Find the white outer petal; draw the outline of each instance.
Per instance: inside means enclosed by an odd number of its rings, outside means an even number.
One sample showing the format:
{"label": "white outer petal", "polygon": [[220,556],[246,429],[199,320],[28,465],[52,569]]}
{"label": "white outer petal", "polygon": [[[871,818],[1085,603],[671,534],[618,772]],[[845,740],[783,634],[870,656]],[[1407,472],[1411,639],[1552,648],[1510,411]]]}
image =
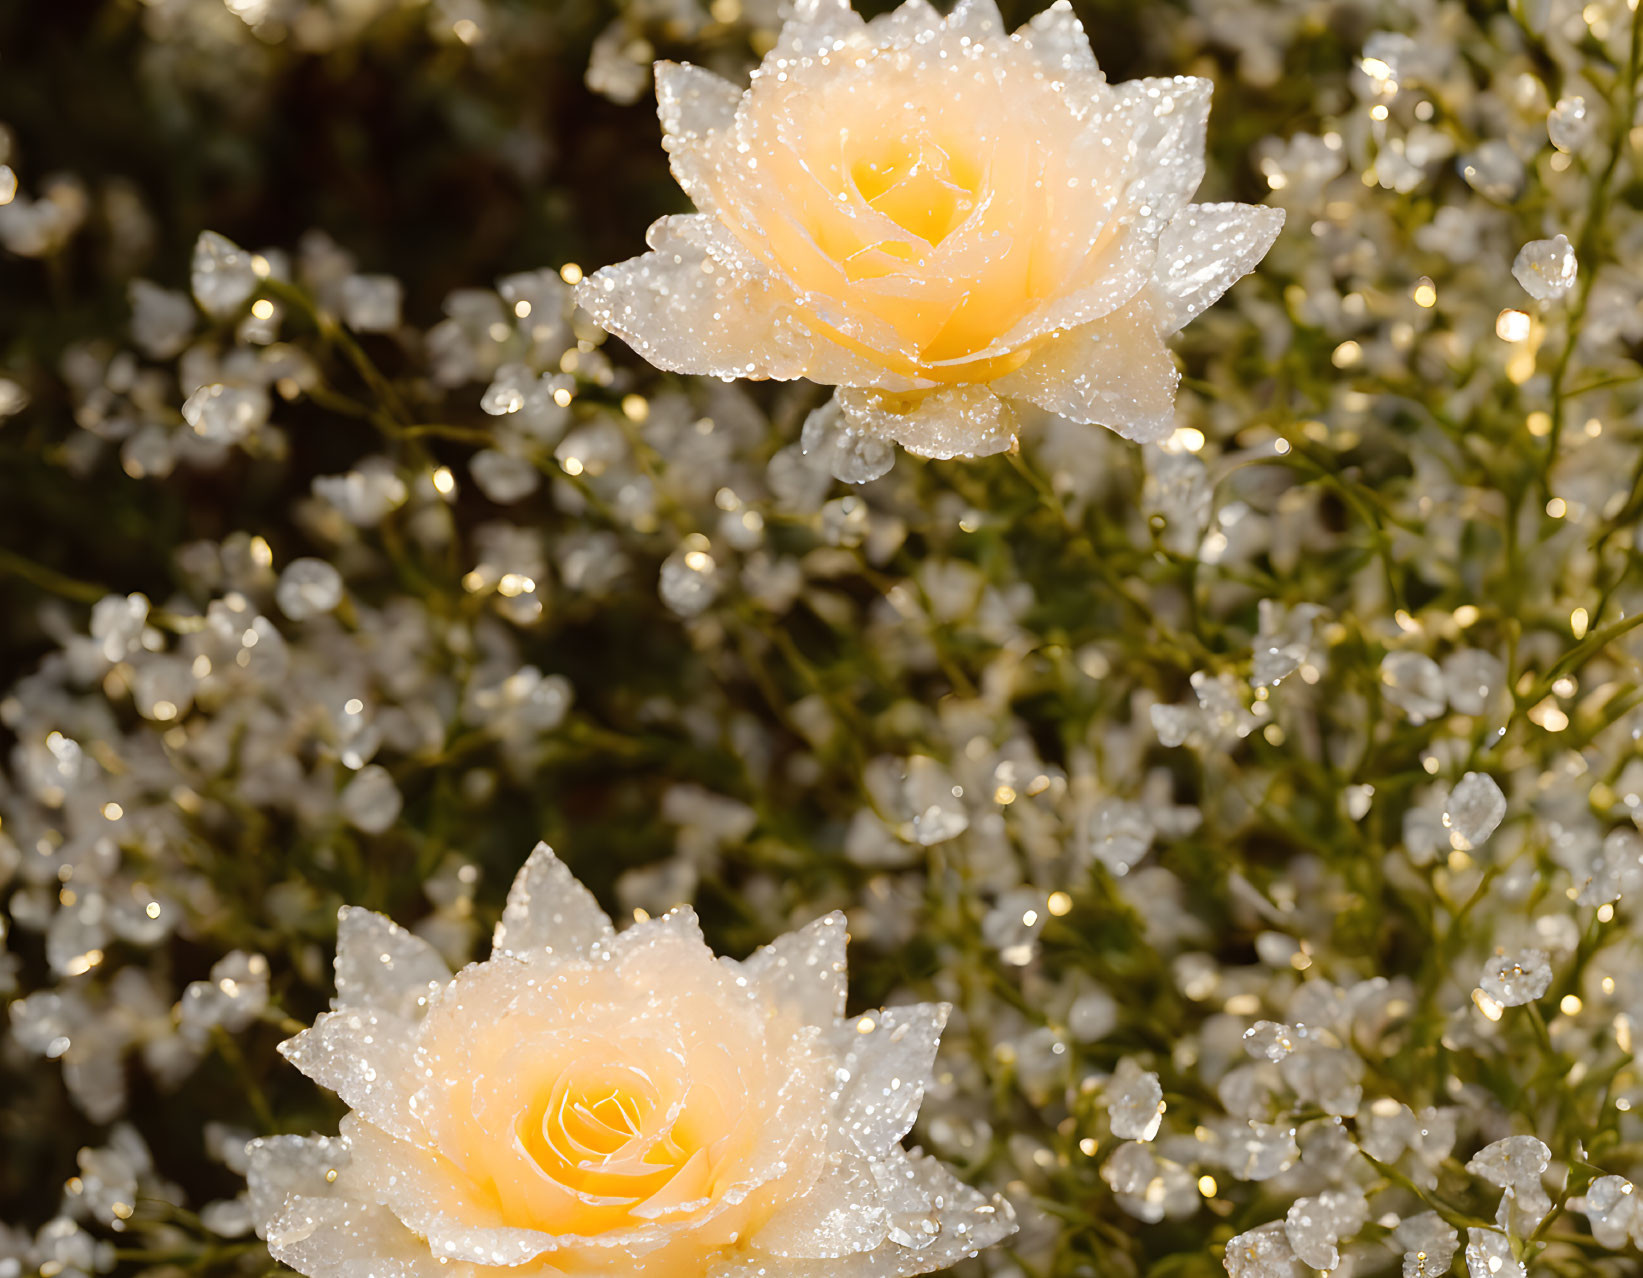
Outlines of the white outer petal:
{"label": "white outer petal", "polygon": [[1040,12],[1013,34],[1012,38],[1035,54],[1047,68],[1072,81],[1075,88],[1081,88],[1093,78],[1098,85],[1106,79],[1100,70],[1085,31],[1068,0],[1057,0],[1050,7]]}
{"label": "white outer petal", "polygon": [[431,991],[451,981],[451,971],[437,951],[427,942],[373,911],[346,905],[339,910],[337,946],[334,961],[336,984],[335,1008],[372,1007],[414,1020],[426,1011]]}
{"label": "white outer petal", "polygon": [[827,1026],[844,1014],[847,989],[846,946],[847,936],[845,915],[835,910],[803,928],[787,934],[755,952],[740,966],[772,1003],[794,1010],[809,1024]]}
{"label": "white outer petal", "polygon": [[1136,79],[1111,86],[1124,114],[1135,120],[1133,177],[1130,188],[1131,207],[1150,209],[1148,220],[1161,225],[1183,207],[1204,177],[1207,122],[1213,86],[1208,79],[1188,76]]}
{"label": "white outer petal", "polygon": [[655,64],[658,116],[664,132],[664,147],[674,140],[691,140],[729,126],[732,122],[745,90],[728,80],[694,64],[663,60]]}
{"label": "white outer petal", "polygon": [[833,1259],[872,1251],[882,1246],[888,1235],[888,1218],[881,1202],[871,1158],[845,1140],[830,1149],[829,1163],[809,1192],[785,1203],[749,1238],[750,1245],[770,1255],[803,1259]]}
{"label": "white outer petal", "polygon": [[632,960],[654,946],[672,947],[681,942],[700,952],[704,962],[714,962],[715,958],[702,933],[698,918],[692,905],[679,905],[659,916],[648,918],[624,930],[611,947],[612,959],[619,964]]}
{"label": "white outer petal", "polygon": [[267,1227],[265,1235],[272,1257],[311,1278],[470,1278],[472,1266],[438,1263],[427,1246],[382,1206],[349,1199],[293,1196]]}
{"label": "white outer petal", "polygon": [[714,134],[731,126],[744,91],[738,86],[693,64],[659,61],[655,66],[658,115],[663,129],[663,148],[669,153],[671,170],[677,182],[700,210],[709,211],[714,205],[710,176],[715,160],[713,154]]}
{"label": "white outer petal", "polygon": [[[711,1267],[708,1278],[771,1278],[774,1272],[782,1278],[902,1278],[946,1268],[1016,1232],[1015,1213],[1003,1198],[989,1198],[958,1181],[936,1161],[914,1151],[909,1154],[902,1174],[908,1182],[907,1193],[897,1197],[904,1203],[918,1203],[918,1219],[892,1220],[892,1238],[872,1252],[829,1259],[785,1258],[777,1265],[759,1256],[729,1259]],[[891,1240],[900,1227],[919,1229],[935,1226],[936,1232],[924,1247],[906,1247]]]}
{"label": "white outer petal", "polygon": [[933,1204],[925,1186],[926,1177],[914,1160],[923,1156],[911,1154],[898,1144],[885,1149],[872,1163],[879,1186],[879,1192],[891,1225],[889,1238],[899,1246],[920,1250],[932,1244],[939,1235],[939,1230],[931,1231],[923,1225],[932,1216]]}
{"label": "white outer petal", "polygon": [[884,1008],[847,1023],[834,1031],[833,1044],[840,1054],[838,1120],[843,1131],[870,1157],[899,1142],[913,1125],[932,1068],[941,1034],[952,1008],[944,1003]]}
{"label": "white outer petal", "polygon": [[763,74],[786,59],[821,55],[858,35],[865,29],[865,23],[854,11],[849,0],[795,0],[792,16],[782,27],[775,47],[754,74]]}
{"label": "white outer petal", "polygon": [[1214,303],[1232,284],[1253,270],[1270,248],[1285,223],[1282,209],[1234,203],[1188,205],[1176,214],[1160,236],[1153,283],[1155,308],[1162,332],[1167,335],[1179,330]]}
{"label": "white outer petal", "polygon": [[283,1211],[287,1199],[294,1194],[317,1198],[336,1196],[340,1176],[327,1180],[327,1173],[340,1173],[349,1163],[348,1148],[340,1139],[321,1136],[276,1135],[252,1140],[247,1145],[247,1177],[249,1203],[259,1237],[264,1236],[267,1225]]}
{"label": "white outer petal", "polygon": [[512,883],[505,908],[493,937],[493,954],[525,955],[539,952],[585,957],[608,947],[615,938],[615,930],[595,899],[545,843],[538,843]]}
{"label": "white outer petal", "polygon": [[869,386],[899,390],[913,387],[913,381],[838,344],[806,316],[805,305],[784,281],[776,281],[765,267],[751,259],[727,227],[714,216],[673,215],[654,222],[647,232],[647,243],[656,250],[681,241],[722,266],[730,276],[745,276],[744,292],[770,308],[775,349],[769,350],[769,377],[779,380],[807,379],[825,385]]}
{"label": "white outer petal", "polygon": [[705,242],[719,243],[706,219],[687,216],[659,220],[647,234],[654,251],[602,269],[576,287],[576,300],[598,324],[620,337],[655,366],[670,371],[726,377],[761,377],[788,380],[807,376],[806,350],[789,316],[792,291],[765,279],[742,263],[726,264],[703,247]]}
{"label": "white outer petal", "polygon": [[907,47],[921,37],[940,30],[945,20],[938,10],[927,0],[905,0],[898,8],[869,20],[867,26],[868,34],[879,49],[888,51]]}
{"label": "white outer petal", "polygon": [[900,1278],[948,1267],[1013,1234],[1017,1228],[1013,1208],[1001,1197],[990,1198],[958,1180],[936,1160],[916,1150],[908,1153],[910,1176],[917,1191],[930,1203],[939,1231],[930,1245],[917,1249],[889,1245],[870,1256],[870,1278]]}
{"label": "white outer petal", "polygon": [[1180,375],[1161,336],[1149,299],[1143,294],[1121,311],[1052,340],[1025,365],[992,384],[998,394],[1023,399],[1076,422],[1105,425],[1124,437],[1148,443],[1168,436],[1174,425],[1174,398]]}
{"label": "white outer petal", "polygon": [[321,1014],[312,1027],[281,1043],[277,1050],[311,1079],[334,1092],[352,1109],[386,1132],[414,1144],[427,1144],[429,1137],[409,1105],[416,1081],[412,1076],[417,1028],[405,1018],[371,1008],[346,1008]]}
{"label": "white outer petal", "polygon": [[870,388],[839,387],[834,395],[851,429],[896,441],[916,455],[939,459],[988,456],[1008,450],[1014,439],[1014,417],[989,387],[972,383],[940,388],[925,395],[907,412],[891,411],[884,396]]}
{"label": "white outer petal", "polygon": [[951,34],[968,36],[975,41],[1002,37],[1004,33],[1004,24],[995,0],[960,0],[946,19],[946,30]]}
{"label": "white outer petal", "polygon": [[820,1260],[785,1258],[776,1262],[756,1251],[743,1254],[732,1252],[724,1253],[729,1258],[716,1260],[707,1271],[707,1278],[871,1278],[873,1253]]}

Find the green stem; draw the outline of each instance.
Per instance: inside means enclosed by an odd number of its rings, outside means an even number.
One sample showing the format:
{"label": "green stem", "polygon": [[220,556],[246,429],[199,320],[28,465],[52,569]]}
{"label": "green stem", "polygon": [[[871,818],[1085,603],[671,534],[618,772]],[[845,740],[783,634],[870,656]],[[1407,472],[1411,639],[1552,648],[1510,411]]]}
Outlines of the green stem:
{"label": "green stem", "polygon": [[112,592],[99,585],[71,577],[0,546],[0,577],[11,575],[55,595],[85,603],[96,603]]}

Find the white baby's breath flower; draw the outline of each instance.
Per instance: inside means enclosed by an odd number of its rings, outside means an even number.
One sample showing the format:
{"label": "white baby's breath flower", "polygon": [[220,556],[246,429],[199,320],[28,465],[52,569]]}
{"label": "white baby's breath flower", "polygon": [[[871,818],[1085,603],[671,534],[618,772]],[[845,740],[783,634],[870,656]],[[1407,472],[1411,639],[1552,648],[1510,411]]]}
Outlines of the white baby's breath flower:
{"label": "white baby's breath flower", "polygon": [[335,1008],[281,1047],[291,1061],[350,1105],[338,1138],[277,1136],[250,1145],[252,1211],[273,1256],[312,1278],[384,1273],[406,1276],[700,1275],[704,1278],[894,1278],[943,1268],[1014,1231],[1010,1207],[967,1188],[932,1159],[900,1147],[917,1111],[947,1009],[942,1005],[901,1006],[845,1021],[845,919],[835,912],[738,962],[713,956],[687,907],[620,933],[547,846],[539,844],[516,879],[489,958],[453,976],[431,946],[373,912],[345,907],[340,917]]}
{"label": "white baby's breath flower", "polygon": [[1108,85],[1066,0],[1007,35],[993,0],[963,0],[947,19],[921,0],[867,23],[842,0],[803,0],[745,91],[693,65],[657,64],[658,104],[674,174],[699,211],[653,224],[648,254],[602,270],[578,287],[579,303],[656,365],[681,372],[831,383],[848,428],[932,457],[987,455],[1012,445],[1015,400],[1145,441],[1170,434],[1178,375],[1165,341],[1259,262],[1282,227],[1282,211],[1238,204],[1189,204],[1203,176],[1210,81],[1184,76]]}

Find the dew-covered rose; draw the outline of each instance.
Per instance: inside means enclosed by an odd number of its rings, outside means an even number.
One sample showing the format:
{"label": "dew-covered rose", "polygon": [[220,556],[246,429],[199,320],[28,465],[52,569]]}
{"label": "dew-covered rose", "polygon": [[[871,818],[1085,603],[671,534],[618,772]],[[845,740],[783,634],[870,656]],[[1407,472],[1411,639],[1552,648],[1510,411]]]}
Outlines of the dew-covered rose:
{"label": "dew-covered rose", "polygon": [[1147,441],[1170,433],[1178,374],[1165,341],[1261,259],[1283,223],[1280,210],[1235,204],[1188,204],[1203,175],[1210,82],[1186,76],[1108,85],[1066,0],[1007,35],[992,0],[963,0],[948,19],[920,0],[868,23],[843,0],[803,0],[745,91],[693,65],[657,64],[658,106],[674,174],[700,211],[655,222],[647,236],[652,252],[600,271],[581,284],[577,298],[596,320],[659,366],[673,371],[831,383],[845,428],[937,458],[1005,450],[1014,438],[1013,400]]}
{"label": "dew-covered rose", "polygon": [[276,1136],[251,1142],[249,1179],[257,1227],[275,1257],[312,1278],[565,1275],[647,1278],[893,1278],[942,1268],[1013,1231],[1009,1207],[965,1187],[933,1160],[904,1148],[947,1010],[935,1004],[896,1008],[845,1021],[845,920],[834,913],[739,962],[713,956],[687,907],[616,933],[589,893],[542,844],[517,876],[489,959],[453,975],[428,944],[372,912],[345,907],[340,918],[335,1008],[281,1047],[289,1060],[349,1104],[339,1138]]}

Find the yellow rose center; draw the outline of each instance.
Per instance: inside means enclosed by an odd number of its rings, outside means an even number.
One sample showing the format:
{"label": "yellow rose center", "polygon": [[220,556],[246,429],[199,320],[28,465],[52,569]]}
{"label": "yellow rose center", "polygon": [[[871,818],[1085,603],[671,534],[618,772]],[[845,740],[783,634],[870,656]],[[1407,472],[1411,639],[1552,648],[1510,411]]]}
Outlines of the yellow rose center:
{"label": "yellow rose center", "polygon": [[884,49],[856,40],[795,73],[755,79],[714,176],[718,219],[792,292],[808,326],[886,373],[930,387],[996,380],[1024,365],[1051,333],[1015,331],[1056,300],[1097,280],[1111,249],[1113,194],[1125,177],[1122,147],[1096,145],[1029,52],[1005,43],[987,60],[972,48],[924,42]]}
{"label": "yellow rose center", "polygon": [[935,247],[969,216],[977,199],[980,176],[973,166],[954,163],[947,150],[929,138],[913,140],[895,137],[876,140],[867,153],[854,159],[848,168],[849,179],[864,202],[906,231]]}
{"label": "yellow rose center", "polygon": [[565,1139],[583,1151],[607,1159],[617,1153],[641,1133],[648,1108],[645,1098],[638,1098],[618,1087],[597,1088],[590,1093],[576,1088],[567,1089],[553,1114],[544,1113],[545,1136],[552,1141],[554,1126]]}
{"label": "yellow rose center", "polygon": [[520,1121],[519,1136],[525,1151],[549,1178],[568,1189],[611,1200],[632,1200],[657,1191],[694,1153],[693,1142],[682,1141],[678,1122],[653,1081],[640,1070],[607,1065],[593,1070],[567,1069]]}
{"label": "yellow rose center", "polygon": [[[656,1269],[656,1278],[700,1278],[712,1249],[755,1226],[815,1175],[821,1134],[806,1115],[781,1111],[781,1098],[793,1069],[810,1071],[814,1095],[824,1090],[829,1057],[794,1043],[795,1023],[750,1002],[722,967],[687,939],[663,935],[613,963],[492,963],[465,972],[425,1023],[421,1045],[430,1077],[443,1085],[430,1089],[427,1121],[439,1150],[480,1204],[510,1228],[531,1229],[569,1239],[630,1231],[678,1230],[677,1266]],[[559,1262],[567,1274],[605,1272],[607,1255],[564,1249]]]}

